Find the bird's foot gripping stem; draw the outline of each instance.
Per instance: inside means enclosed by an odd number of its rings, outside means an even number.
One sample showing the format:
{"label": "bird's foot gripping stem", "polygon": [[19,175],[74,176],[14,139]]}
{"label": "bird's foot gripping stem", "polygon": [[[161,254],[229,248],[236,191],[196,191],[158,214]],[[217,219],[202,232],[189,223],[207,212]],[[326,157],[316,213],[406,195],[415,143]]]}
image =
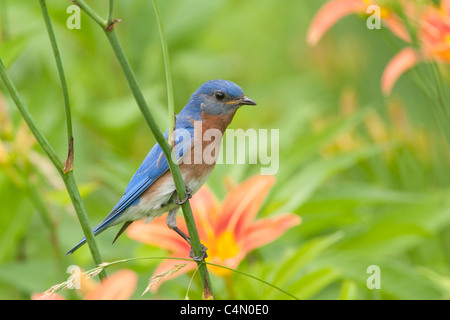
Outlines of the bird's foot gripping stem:
{"label": "bird's foot gripping stem", "polygon": [[201,250],[201,254],[199,256],[195,256],[194,253],[192,246],[189,255],[194,261],[199,262],[203,261],[204,259],[208,257],[207,252],[206,254],[207,248],[202,243],[201,245],[202,249]]}
{"label": "bird's foot gripping stem", "polygon": [[[169,228],[170,228],[176,232],[188,243],[191,248],[189,255],[194,261],[199,262],[203,261],[204,259],[208,257],[207,252],[206,254],[207,248],[202,243],[201,246],[201,253],[199,256],[195,256],[192,246],[190,238],[182,231],[177,227],[171,223],[168,223]],[[173,215],[168,214],[172,218],[175,216]],[[169,218],[169,222],[173,221]],[[177,212],[175,211],[171,211],[175,213]]]}
{"label": "bird's foot gripping stem", "polygon": [[192,198],[192,192],[190,188],[187,185],[185,186],[186,190],[186,195],[184,199],[182,200],[179,199],[178,194],[175,200],[175,202],[177,205],[181,205],[185,204],[188,200]]}

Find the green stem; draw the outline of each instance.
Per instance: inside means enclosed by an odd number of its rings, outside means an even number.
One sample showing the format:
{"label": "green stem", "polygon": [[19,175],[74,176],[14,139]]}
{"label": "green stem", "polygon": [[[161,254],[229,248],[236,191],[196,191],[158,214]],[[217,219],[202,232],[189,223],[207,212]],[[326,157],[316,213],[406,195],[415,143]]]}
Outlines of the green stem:
{"label": "green stem", "polygon": [[[184,182],[178,165],[172,161],[172,152],[170,146],[164,137],[153,117],[148,107],[133,71],[128,61],[114,29],[106,33],[108,39],[118,60],[133,95],[153,135],[160,146],[166,158],[175,183],[176,190],[180,199],[184,199],[186,195],[186,191]],[[201,244],[189,202],[182,205],[182,209],[191,241],[192,247],[196,256],[201,255]],[[206,265],[202,265],[199,261],[199,272],[201,276],[203,286],[210,286],[209,276],[207,270]]]}
{"label": "green stem", "polygon": [[57,68],[62,91],[66,117],[67,136],[68,144],[68,148],[70,148],[71,140],[73,136],[72,127],[71,113],[70,108],[70,103],[68,89],[63,67],[57,42],[56,38],[47,7],[45,0],[39,0],[39,2],[48,33],[54,55]]}
{"label": "green stem", "polygon": [[[178,164],[172,161],[171,151],[171,147],[164,137],[153,117],[148,107],[144,97],[141,91],[134,73],[130,65],[116,33],[115,28],[111,28],[107,27],[106,23],[99,23],[102,19],[97,18],[97,22],[105,33],[122,70],[138,106],[153,135],[160,146],[167,160],[171,173],[173,177],[177,193],[180,199],[184,199],[186,195],[186,191],[185,186]],[[187,202],[181,206],[191,241],[191,244],[195,255],[200,257],[202,248],[189,202]],[[201,279],[204,290],[212,295],[211,284],[206,265],[201,262],[198,262]],[[91,8],[82,0],[76,0],[77,4],[92,18],[96,16]]]}
{"label": "green stem", "polygon": [[446,96],[445,86],[443,85],[441,75],[437,66],[436,62],[431,62],[430,64],[431,72],[431,76],[434,80],[437,91],[438,100],[441,107],[446,117],[446,121],[450,120],[450,116],[446,107],[446,105],[445,101],[447,101]]}
{"label": "green stem", "polygon": [[50,243],[52,247],[56,263],[56,268],[61,279],[65,278],[65,270],[60,247],[57,235],[57,230],[54,222],[51,217],[51,215],[45,203],[39,193],[39,189],[36,177],[32,177],[33,173],[30,169],[30,163],[27,163],[25,168],[14,165],[9,168],[3,168],[5,173],[17,188],[23,190],[33,204],[36,210],[40,215],[46,227],[48,228],[50,236]]}
{"label": "green stem", "polygon": [[[193,260],[185,258],[175,257],[143,257],[139,258],[130,258],[118,260],[111,262],[106,262],[99,266],[84,273],[88,275],[92,273],[96,274],[98,271],[111,266],[132,261],[149,260],[180,260],[192,262]],[[217,267],[228,270],[247,277],[256,280],[277,290],[296,300],[300,300],[298,298],[285,290],[269,282],[252,275],[232,268],[217,264],[208,262],[202,262],[202,264],[206,264],[208,265]]]}
{"label": "green stem", "polygon": [[169,123],[168,134],[168,138],[169,144],[171,144],[172,134],[175,125],[174,114],[174,99],[173,84],[171,68],[170,63],[168,46],[167,41],[162,22],[159,10],[157,3],[157,0],[153,0],[153,4],[158,24],[159,31],[162,48],[163,53],[165,70],[167,91],[168,101]]}
{"label": "green stem", "polygon": [[111,24],[113,20],[114,4],[114,0],[109,0],[109,5],[108,16],[106,24],[109,25]]}
{"label": "green stem", "polygon": [[[67,158],[64,164],[62,177],[68,190],[72,190],[69,194],[73,204],[79,217],[80,223],[88,243],[93,244],[93,246],[89,245],[90,250],[94,261],[98,264],[102,262],[99,252],[95,244],[94,236],[88,222],[87,214],[76,183],[73,175],[71,172],[73,169],[73,159],[74,155],[73,146],[73,134],[71,113],[68,89],[63,66],[55,34],[45,0],[39,0],[39,2],[49,37],[55,59],[62,91],[66,119],[67,137],[68,151]],[[100,278],[104,278],[107,274],[101,273]]]}
{"label": "green stem", "polygon": [[79,6],[85,13],[101,27],[104,29],[105,29],[108,24],[107,21],[104,20],[82,0],[69,0],[71,1],[75,4]]}
{"label": "green stem", "polygon": [[[74,171],[70,171],[62,175],[65,185],[69,193],[71,200],[76,211],[84,234],[89,247],[90,252],[93,259],[96,265],[100,265],[102,261],[100,254],[95,241],[91,226],[90,226],[86,210],[77,186],[73,172]],[[99,275],[100,280],[106,278],[106,273],[102,271]]]}
{"label": "green stem", "polygon": [[[0,77],[4,83],[18,109],[29,128],[42,148],[61,176],[71,199],[89,246],[94,263],[98,265],[102,263],[98,249],[91,229],[88,221],[87,214],[74,178],[72,170],[64,174],[64,166],[63,164],[47,140],[38,127],[26,106],[20,96],[15,86],[9,76],[1,58],[0,60]],[[101,279],[105,277],[105,273],[99,275]]]}
{"label": "green stem", "polygon": [[19,94],[16,88],[11,80],[8,75],[5,67],[2,60],[0,58],[0,76],[11,96],[19,111],[30,129],[40,145],[50,160],[56,168],[61,175],[63,171],[63,164],[45,137],[40,130],[26,107]]}
{"label": "green stem", "polygon": [[66,267],[62,259],[61,249],[57,234],[57,229],[49,211],[39,192],[38,187],[36,183],[32,183],[29,181],[25,183],[25,188],[29,197],[33,203],[36,209],[40,214],[42,219],[48,228],[50,236],[50,242],[52,246],[55,259],[56,263],[56,268],[58,272],[60,278],[66,278],[65,267]]}

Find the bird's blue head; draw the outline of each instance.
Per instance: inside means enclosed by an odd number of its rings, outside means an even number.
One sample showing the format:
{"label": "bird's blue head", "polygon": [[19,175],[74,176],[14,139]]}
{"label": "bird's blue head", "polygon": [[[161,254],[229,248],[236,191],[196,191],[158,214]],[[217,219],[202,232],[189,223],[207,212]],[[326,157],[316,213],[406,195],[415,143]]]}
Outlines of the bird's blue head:
{"label": "bird's blue head", "polygon": [[241,88],[233,82],[225,80],[211,80],[201,85],[197,91],[192,95],[187,106],[196,108],[200,108],[200,110],[208,114],[217,115],[228,115],[235,112],[241,105],[257,105],[254,101],[246,96]]}

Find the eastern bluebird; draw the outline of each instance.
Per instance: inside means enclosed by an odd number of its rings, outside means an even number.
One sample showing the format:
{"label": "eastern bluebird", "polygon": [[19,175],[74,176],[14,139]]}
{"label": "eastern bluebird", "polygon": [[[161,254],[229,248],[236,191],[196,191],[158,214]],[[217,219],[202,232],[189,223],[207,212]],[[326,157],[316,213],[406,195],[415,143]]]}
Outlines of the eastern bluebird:
{"label": "eastern bluebird", "polygon": [[[245,96],[243,90],[237,85],[230,81],[224,80],[212,80],[203,84],[191,97],[187,104],[175,118],[175,129],[172,136],[174,154],[179,164],[181,173],[187,190],[187,198],[183,200],[178,199],[174,182],[166,159],[159,144],[154,145],[129,183],[123,196],[104,220],[93,229],[93,234],[97,235],[108,228],[117,224],[124,223],[113,242],[118,238],[133,221],[146,217],[146,222],[150,222],[157,217],[168,211],[166,222],[168,226],[179,234],[190,244],[189,237],[177,228],[176,215],[180,206],[206,182],[215,165],[222,136],[238,108],[243,105],[257,105],[253,100]],[[203,133],[210,129],[221,132],[220,137],[216,137],[213,142],[206,143]],[[203,151],[211,144],[215,145],[215,151],[210,160],[203,159]],[[66,253],[72,253],[86,242],[84,237],[80,242]],[[203,248],[203,257],[193,257],[192,250],[190,256],[201,260],[204,256],[207,248]],[[168,134],[167,130],[164,135],[167,139]]]}

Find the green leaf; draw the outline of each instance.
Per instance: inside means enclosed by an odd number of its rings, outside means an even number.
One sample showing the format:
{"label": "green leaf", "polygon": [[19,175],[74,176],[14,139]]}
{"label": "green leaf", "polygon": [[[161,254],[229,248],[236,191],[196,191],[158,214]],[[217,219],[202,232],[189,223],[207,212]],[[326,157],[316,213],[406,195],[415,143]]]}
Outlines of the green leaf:
{"label": "green leaf", "polygon": [[321,159],[305,167],[281,187],[276,190],[279,197],[289,195],[289,199],[286,200],[284,205],[276,211],[280,212],[290,212],[294,211],[308,200],[315,191],[328,179],[332,176],[340,173],[350,168],[363,159],[369,158],[379,154],[393,147],[392,143],[384,145],[373,145],[329,159]]}
{"label": "green leaf", "polygon": [[[348,250],[331,254],[317,262],[316,268],[325,268],[331,266],[344,279],[353,281],[369,295],[376,293],[383,299],[396,299],[415,300],[438,299],[442,299],[442,293],[434,283],[424,276],[416,269],[405,263],[391,257],[383,257],[377,254],[372,254],[364,251],[356,250]],[[377,265],[380,269],[380,273],[381,289],[376,289],[370,290],[367,286],[367,281],[371,274],[367,272],[367,268],[372,265]]]}
{"label": "green leaf", "polygon": [[342,284],[341,290],[339,296],[338,300],[354,300],[356,299],[357,287],[356,283],[354,281],[350,280],[344,280]]}
{"label": "green leaf", "polygon": [[30,204],[24,194],[23,190],[18,189],[7,181],[3,181],[0,185],[0,201],[1,205],[0,224],[0,261],[5,261],[11,254],[26,230],[33,212],[33,210],[30,206]]}
{"label": "green leaf", "polygon": [[[47,197],[49,201],[57,203],[61,205],[68,205],[72,202],[71,201],[66,189],[62,190],[54,190],[47,193]],[[80,183],[79,186],[79,191],[82,198],[86,197],[98,189],[98,184],[95,182],[90,182],[88,183]]]}
{"label": "green leaf", "polygon": [[316,258],[318,255],[341,239],[344,235],[340,232],[324,237],[316,238],[306,243],[299,248],[298,251],[280,265],[273,279],[272,283],[280,287],[284,287],[288,282],[293,280],[294,276],[309,262]]}
{"label": "green leaf", "polygon": [[7,40],[2,42],[0,40],[0,49],[1,57],[6,67],[9,68],[12,63],[18,58],[21,53],[23,53],[28,44],[33,34],[27,33],[29,34],[24,34],[12,37]]}
{"label": "green leaf", "polygon": [[48,289],[48,285],[52,283],[48,280],[53,278],[54,269],[51,261],[34,260],[27,262],[13,262],[4,264],[0,266],[0,281],[8,284],[29,295],[34,292],[43,292]]}
{"label": "green leaf", "polygon": [[288,287],[288,291],[292,292],[297,297],[302,300],[311,298],[326,287],[339,278],[339,273],[335,269],[331,268],[324,268],[312,272],[305,275]]}

